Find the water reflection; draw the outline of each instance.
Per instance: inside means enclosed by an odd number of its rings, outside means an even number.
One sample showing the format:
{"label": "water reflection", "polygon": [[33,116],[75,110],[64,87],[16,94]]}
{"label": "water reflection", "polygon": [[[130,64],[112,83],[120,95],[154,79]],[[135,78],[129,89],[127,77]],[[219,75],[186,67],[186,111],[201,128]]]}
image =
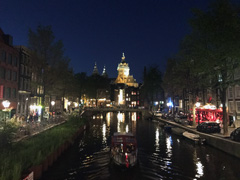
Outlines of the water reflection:
{"label": "water reflection", "polygon": [[102,133],[103,139],[102,143],[105,144],[106,144],[106,139],[107,141],[106,134],[106,124],[104,122],[102,129]]}
{"label": "water reflection", "polygon": [[166,152],[169,158],[170,157],[172,156],[172,137],[170,136],[168,137],[166,137],[166,148],[167,146]]}
{"label": "water reflection", "polygon": [[136,112],[132,112],[132,117],[131,115],[132,118],[131,119],[132,121],[136,121],[137,112],[136,114]]}
{"label": "water reflection", "polygon": [[193,156],[196,168],[196,173],[195,177],[198,178],[202,177],[204,174],[204,167],[200,160],[201,159],[197,157],[197,151],[198,150],[194,149]]}
{"label": "water reflection", "polygon": [[126,126],[126,133],[128,133],[129,132],[128,123]]}
{"label": "water reflection", "polygon": [[156,128],[155,137],[155,149],[156,147],[155,151],[158,152],[159,150],[159,130],[160,129]]}
{"label": "water reflection", "polygon": [[107,113],[106,114],[106,118],[107,126],[109,127],[110,126],[111,118],[113,113],[109,112]]}
{"label": "water reflection", "polygon": [[204,166],[202,165],[201,161],[198,161],[196,164],[197,169],[196,167],[197,173],[195,177],[199,178],[204,175],[204,171],[203,170]]}
{"label": "water reflection", "polygon": [[[156,123],[138,118],[140,114],[134,113],[122,113],[108,113],[100,115],[95,115],[90,122],[91,126],[87,130],[86,134],[79,138],[74,144],[60,159],[59,163],[55,163],[51,169],[44,177],[45,180],[52,179],[58,180],[83,179],[132,179],[176,179],[180,180],[201,179],[209,179],[213,180],[222,179],[240,179],[239,167],[240,161],[213,148],[206,146],[202,147],[192,145],[179,137],[167,133]],[[139,165],[137,168],[126,171],[114,167],[110,162],[110,155],[109,150],[112,134],[117,131],[120,132],[131,132],[137,137],[138,143],[138,153]]]}

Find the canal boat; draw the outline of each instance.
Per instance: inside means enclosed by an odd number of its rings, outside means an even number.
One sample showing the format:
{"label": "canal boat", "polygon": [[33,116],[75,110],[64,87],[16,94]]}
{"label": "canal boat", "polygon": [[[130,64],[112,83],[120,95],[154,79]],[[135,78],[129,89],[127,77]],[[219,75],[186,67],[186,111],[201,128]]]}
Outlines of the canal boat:
{"label": "canal boat", "polygon": [[185,130],[181,128],[176,127],[172,127],[171,130],[172,133],[177,135],[182,136],[183,134],[184,131],[185,133]]}
{"label": "canal boat", "polygon": [[195,144],[203,145],[205,141],[205,139],[200,137],[200,135],[198,134],[191,133],[187,131],[184,131],[182,135],[187,139],[191,141]]}
{"label": "canal boat", "polygon": [[111,156],[114,163],[115,164],[127,168],[135,166],[137,163],[137,153],[138,151],[137,146],[137,142],[135,136],[131,133],[125,133],[117,132],[112,136],[111,149]]}

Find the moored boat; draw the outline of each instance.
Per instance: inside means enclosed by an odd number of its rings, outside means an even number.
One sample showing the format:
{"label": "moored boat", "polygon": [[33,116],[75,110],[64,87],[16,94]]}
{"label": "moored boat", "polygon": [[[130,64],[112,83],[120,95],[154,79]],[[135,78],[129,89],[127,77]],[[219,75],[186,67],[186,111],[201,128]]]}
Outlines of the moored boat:
{"label": "moored boat", "polygon": [[172,127],[171,130],[172,133],[178,135],[182,136],[183,132],[185,132],[185,130],[181,128],[176,127]]}
{"label": "moored boat", "polygon": [[134,137],[132,133],[121,133],[117,132],[119,133],[114,133],[113,137],[112,135],[111,150],[111,156],[113,161],[116,165],[123,166],[128,168],[136,165],[137,163],[137,153],[138,151],[137,146],[137,142],[135,136]]}
{"label": "moored boat", "polygon": [[183,134],[184,137],[190,140],[195,144],[197,144],[202,145],[205,141],[205,139],[200,137],[198,134],[191,133],[187,131],[186,130]]}

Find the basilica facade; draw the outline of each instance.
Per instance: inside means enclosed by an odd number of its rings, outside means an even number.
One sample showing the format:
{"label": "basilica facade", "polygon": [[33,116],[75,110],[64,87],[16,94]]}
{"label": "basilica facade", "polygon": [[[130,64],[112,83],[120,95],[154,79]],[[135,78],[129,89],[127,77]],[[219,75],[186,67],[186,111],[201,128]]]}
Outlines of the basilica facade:
{"label": "basilica facade", "polygon": [[133,108],[138,107],[140,104],[140,99],[139,101],[140,94],[139,89],[139,85],[136,81],[132,75],[130,75],[130,69],[128,64],[125,59],[126,59],[124,52],[121,59],[121,61],[118,65],[117,69],[118,73],[118,75],[114,82],[113,82],[111,86],[112,88],[112,100],[113,104],[117,106],[121,106]]}
{"label": "basilica facade", "polygon": [[[97,100],[96,106],[103,106],[110,107],[108,106],[117,107],[124,107],[135,108],[139,106],[140,106],[140,98],[139,85],[134,78],[133,75],[130,75],[130,68],[128,63],[126,62],[124,53],[123,52],[121,59],[121,60],[117,67],[118,74],[117,78],[108,78],[105,66],[104,67],[103,72],[101,76],[104,76],[109,79],[110,86],[110,90],[100,89],[97,90],[98,94],[97,96],[98,102]],[[97,68],[97,64],[95,63],[92,75],[100,75]]]}

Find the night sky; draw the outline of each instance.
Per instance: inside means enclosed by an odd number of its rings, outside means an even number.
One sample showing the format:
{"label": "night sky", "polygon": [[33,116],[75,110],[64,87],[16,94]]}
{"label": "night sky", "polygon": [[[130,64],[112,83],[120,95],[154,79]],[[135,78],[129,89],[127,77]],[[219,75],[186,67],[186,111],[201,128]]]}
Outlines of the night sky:
{"label": "night sky", "polygon": [[209,0],[2,0],[0,4],[0,26],[5,34],[9,34],[13,36],[13,41],[14,45],[23,45],[27,46],[27,36],[29,27],[35,31],[38,25],[51,25],[55,36],[57,40],[62,40],[65,48],[65,55],[71,59],[71,67],[73,67],[75,73],[80,72],[87,72],[87,75],[91,75],[95,62],[97,62],[99,72],[101,73],[105,64],[109,77],[117,77],[117,67],[121,60],[122,53],[125,52],[126,60],[130,67],[130,73],[138,82],[142,82],[143,67],[156,64],[160,66],[160,70],[164,71],[167,58],[172,57],[178,50],[179,44],[183,37],[191,31],[188,21],[192,16],[191,8],[196,8],[205,9],[208,5]]}

